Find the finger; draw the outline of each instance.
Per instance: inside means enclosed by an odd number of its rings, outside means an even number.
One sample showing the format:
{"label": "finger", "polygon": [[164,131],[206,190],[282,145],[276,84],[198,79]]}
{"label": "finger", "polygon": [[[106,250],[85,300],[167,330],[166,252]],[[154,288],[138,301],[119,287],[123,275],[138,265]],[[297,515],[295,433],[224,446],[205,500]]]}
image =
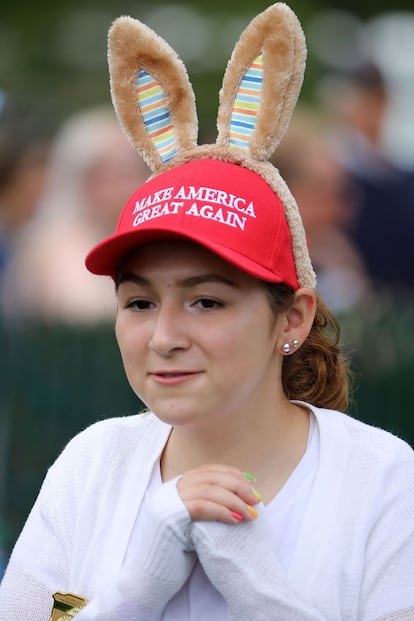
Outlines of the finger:
{"label": "finger", "polygon": [[252,484],[239,470],[213,469],[202,467],[185,473],[180,479],[177,486],[181,496],[195,488],[196,490],[207,489],[206,486],[211,486],[225,489],[235,494],[245,502],[251,504],[255,504],[261,500],[261,496],[254,488]]}
{"label": "finger", "polygon": [[[258,514],[251,505],[249,499],[243,500],[235,493],[217,485],[205,484],[194,486],[190,486],[179,491],[181,498],[193,520],[203,519],[203,503],[209,503],[216,506],[223,507],[232,513],[233,516],[240,521],[250,521],[256,518]],[[252,494],[252,502],[257,503],[256,498]]]}
{"label": "finger", "polygon": [[229,524],[235,525],[243,521],[248,522],[253,521],[258,515],[257,511],[253,516],[246,505],[237,511],[226,506],[204,499],[194,499],[189,501],[188,500],[187,508],[193,521],[217,521]]}

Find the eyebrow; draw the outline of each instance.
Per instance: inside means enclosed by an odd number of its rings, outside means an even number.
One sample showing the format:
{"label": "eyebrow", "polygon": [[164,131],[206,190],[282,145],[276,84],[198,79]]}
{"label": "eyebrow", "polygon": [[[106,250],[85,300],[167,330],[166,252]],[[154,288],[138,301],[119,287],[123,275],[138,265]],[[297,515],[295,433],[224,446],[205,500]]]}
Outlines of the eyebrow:
{"label": "eyebrow", "polygon": [[[233,281],[221,275],[210,273],[205,274],[195,275],[183,279],[177,280],[177,286],[184,288],[188,288],[209,282],[222,283],[232,287],[236,286]],[[131,282],[140,286],[148,287],[151,286],[151,281],[137,274],[126,272],[120,275],[116,283],[116,288],[118,289],[120,285],[126,282]]]}

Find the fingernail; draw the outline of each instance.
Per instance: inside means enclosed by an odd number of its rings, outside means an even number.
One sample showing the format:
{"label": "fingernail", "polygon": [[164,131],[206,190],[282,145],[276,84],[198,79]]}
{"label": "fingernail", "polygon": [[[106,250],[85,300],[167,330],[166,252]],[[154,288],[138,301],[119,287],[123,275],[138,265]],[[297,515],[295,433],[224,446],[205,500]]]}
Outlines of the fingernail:
{"label": "fingernail", "polygon": [[256,479],[253,475],[247,472],[243,472],[243,474],[245,477],[246,478],[250,481],[255,481]]}
{"label": "fingernail", "polygon": [[249,505],[247,505],[247,508],[250,514],[255,518],[259,517],[259,514],[254,508]]}
{"label": "fingernail", "polygon": [[262,501],[263,499],[262,495],[254,488],[252,488],[252,492],[255,497],[258,501]]}
{"label": "fingernail", "polygon": [[232,516],[237,520],[240,521],[242,521],[243,517],[241,514],[235,511],[231,511]]}

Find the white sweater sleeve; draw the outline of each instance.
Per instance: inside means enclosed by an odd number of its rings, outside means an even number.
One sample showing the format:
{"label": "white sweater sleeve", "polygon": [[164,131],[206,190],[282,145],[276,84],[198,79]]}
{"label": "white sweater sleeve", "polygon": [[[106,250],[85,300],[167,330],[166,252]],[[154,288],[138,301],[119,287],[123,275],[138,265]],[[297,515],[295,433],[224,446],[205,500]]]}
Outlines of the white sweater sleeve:
{"label": "white sweater sleeve", "polygon": [[57,586],[67,584],[69,575],[67,560],[66,540],[59,528],[53,493],[54,489],[49,477],[46,477],[37,500],[33,507],[21,534],[13,550],[7,569],[0,586],[0,621],[8,621],[15,619],[21,621],[49,621],[52,603],[52,594],[58,590]]}
{"label": "white sweater sleeve", "polygon": [[[381,475],[371,476],[367,467],[374,461],[353,460],[357,465],[352,482],[353,495],[348,491],[339,508],[345,515],[344,522],[339,522],[339,529],[332,523],[334,536],[329,539],[331,546],[326,548],[326,570],[329,576],[329,560],[335,566],[354,557],[341,552],[352,543],[352,550],[356,551],[355,576],[359,576],[357,589],[351,591],[351,607],[357,605],[356,615],[359,621],[407,621],[414,618],[414,465],[413,452],[406,444],[393,442],[380,444],[379,459],[389,464],[378,470]],[[191,528],[192,542],[207,576],[228,604],[232,621],[264,620],[269,621],[323,621],[327,614],[317,611],[318,602],[312,603],[291,582],[285,572],[280,567],[274,554],[262,508],[260,517],[253,522],[229,526],[215,522],[194,523]],[[346,590],[341,597],[343,615],[347,604]],[[351,525],[352,534],[342,530],[345,524]],[[360,487],[367,498],[367,504],[363,506]],[[324,582],[325,578],[322,572],[318,579]],[[366,477],[366,485],[362,475]]]}
{"label": "white sweater sleeve", "polygon": [[[194,522],[191,528],[191,536],[195,550],[208,578],[225,599],[229,608],[231,621],[280,621],[327,621],[310,603],[306,602],[290,583],[284,571],[277,562],[265,518],[263,514],[253,522],[228,525],[217,522]],[[263,513],[264,507],[257,506]]]}
{"label": "white sweater sleeve", "polygon": [[191,573],[196,560],[195,554],[189,550],[189,535],[190,517],[178,494],[175,479],[159,487],[151,497],[148,503],[148,511],[143,529],[139,535],[136,555],[131,553],[128,560],[113,583],[108,585],[83,608],[75,617],[80,621],[145,621],[158,621],[166,605],[185,583]]}
{"label": "white sweater sleeve", "polygon": [[366,543],[366,568],[361,586],[361,620],[368,621],[376,620],[405,621],[414,618],[414,462],[412,450],[405,446],[401,446],[399,460],[395,460],[383,480],[380,488],[381,500],[381,509],[374,519]]}
{"label": "white sweater sleeve", "polygon": [[[193,568],[196,558],[194,552],[189,552],[188,535],[190,517],[178,494],[175,479],[159,487],[151,499],[146,522],[138,540],[139,546],[136,556],[130,555],[131,560],[122,568],[113,583],[105,587],[75,616],[80,621],[158,621],[167,603],[184,584]],[[56,527],[53,504],[46,501],[52,496],[47,490],[50,480],[46,479],[38,500],[18,541],[0,588],[0,621],[49,621],[52,604],[52,594],[68,581],[69,567],[60,531]],[[36,567],[36,571],[29,571],[29,567]]]}
{"label": "white sweater sleeve", "polygon": [[[123,566],[112,584],[103,587],[75,617],[81,621],[137,621],[158,621],[165,606],[186,581],[193,568],[196,558],[193,552],[188,552],[188,534],[190,517],[178,494],[175,480],[158,487],[148,504],[149,512],[142,531],[136,541],[138,550],[136,555],[130,554],[128,563]],[[60,515],[62,507],[58,510],[55,503],[56,486],[48,475],[12,554],[6,573],[0,585],[0,621],[49,621],[53,602],[52,595],[57,591],[66,591],[65,587],[70,581],[71,562],[70,533],[64,532]]]}

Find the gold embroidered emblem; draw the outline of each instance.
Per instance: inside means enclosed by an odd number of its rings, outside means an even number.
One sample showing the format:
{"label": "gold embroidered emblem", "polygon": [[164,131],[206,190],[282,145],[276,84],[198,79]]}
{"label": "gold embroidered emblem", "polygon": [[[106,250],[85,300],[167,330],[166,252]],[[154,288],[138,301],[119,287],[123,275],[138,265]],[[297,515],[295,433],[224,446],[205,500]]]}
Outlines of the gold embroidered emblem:
{"label": "gold embroidered emblem", "polygon": [[53,595],[54,602],[51,614],[50,621],[69,621],[87,604],[87,600],[77,595],[69,593],[60,593],[58,592]]}

